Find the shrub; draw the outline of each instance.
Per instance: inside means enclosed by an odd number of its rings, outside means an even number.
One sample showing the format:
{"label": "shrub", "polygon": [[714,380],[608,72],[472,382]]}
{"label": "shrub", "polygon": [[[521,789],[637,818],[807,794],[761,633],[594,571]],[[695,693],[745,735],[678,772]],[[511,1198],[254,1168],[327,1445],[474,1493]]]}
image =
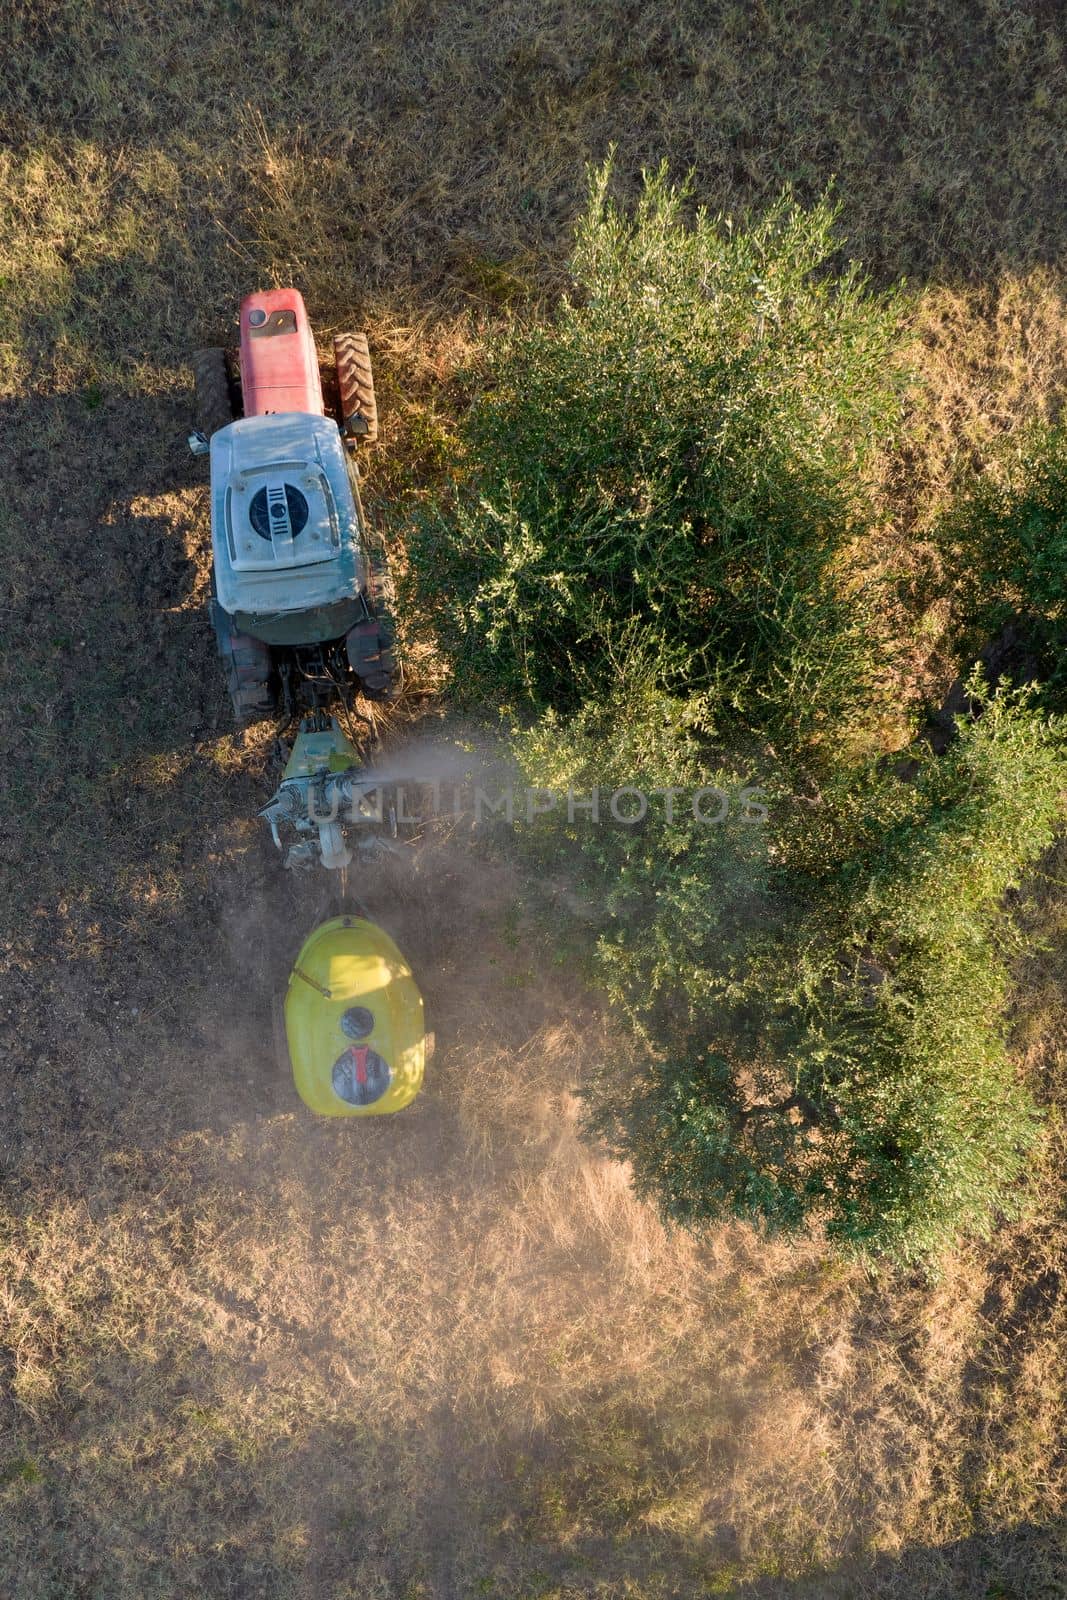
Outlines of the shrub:
{"label": "shrub", "polygon": [[[747,927],[766,902],[769,862],[761,817],[764,797],[741,760],[728,761],[717,752],[711,706],[707,698],[670,696],[630,659],[609,699],[588,702],[570,719],[551,711],[513,739],[513,751],[525,782],[577,798],[574,822],[567,820],[563,802],[523,831],[526,854],[541,872],[567,882],[570,902],[584,904],[584,926],[596,942],[595,974],[641,1036],[661,1007],[698,1028],[707,1006],[718,999],[723,964],[738,960]],[[647,796],[648,809],[638,822],[618,822],[609,811],[609,795],[625,787]],[[702,807],[709,818],[724,812],[721,821],[698,821],[691,802],[705,787],[718,790]],[[589,819],[588,799],[599,790],[599,823]],[[620,812],[637,806],[620,800]]]}
{"label": "shrub", "polygon": [[[972,689],[969,718],[940,762],[926,750],[913,782],[858,754],[852,727],[885,691],[873,589],[858,585],[849,553],[874,516],[867,479],[873,455],[892,439],[901,400],[897,297],[874,294],[852,265],[834,271],[833,207],[800,208],[787,198],[743,228],[690,208],[662,171],[647,179],[632,217],[610,202],[608,166],[595,175],[572,257],[573,292],[546,322],[516,321],[491,341],[464,435],[465,459],[455,502],[424,517],[414,542],[412,570],[433,573],[432,609],[466,689],[503,695],[527,715],[513,748],[529,784],[553,790],[718,788],[736,799],[719,825],[702,823],[683,800],[670,815],[662,798],[631,826],[554,809],[522,833],[538,868],[566,886],[590,939],[596,976],[624,1020],[629,1055],[603,1064],[589,1091],[588,1124],[631,1162],[635,1184],[673,1220],[695,1227],[733,1215],[785,1232],[817,1224],[848,1249],[912,1260],[1012,1206],[1037,1117],[1007,1058],[1004,1021],[1013,933],[1004,898],[1052,838],[1065,772],[1060,729],[1015,692]],[[972,616],[1026,588],[1059,616],[1059,483],[1067,484],[1067,451],[1023,472],[1025,494],[980,489],[942,540],[962,571],[969,541],[982,551]],[[761,778],[769,817],[759,824],[740,793]]]}
{"label": "shrub", "polygon": [[[629,1071],[616,1060],[598,1074],[590,1099],[590,1124],[632,1162],[637,1188],[658,1201],[669,1218],[694,1226],[736,1215],[781,1232],[821,1223],[831,1239],[853,1249],[911,1260],[1010,1209],[1037,1121],[1032,1099],[1016,1079],[1006,1054],[1004,1010],[1013,940],[1003,898],[1052,839],[1066,775],[1060,734],[1011,691],[992,696],[942,759],[927,758],[913,783],[879,768],[829,786],[811,806],[771,792],[769,822],[702,829],[685,814],[673,827],[652,813],[640,829],[596,829],[583,849],[587,904],[597,916],[596,970],[609,995],[636,1025]],[[647,776],[713,780],[706,766],[684,756],[691,729],[685,709],[659,706],[625,723],[604,707],[602,725],[614,729],[598,769],[610,773],[621,753],[639,760],[643,728],[658,724],[669,734]],[[596,714],[588,706],[572,724],[544,723],[520,745],[530,769],[587,784],[596,763]],[[719,770],[725,789],[747,775]]]}
{"label": "shrub", "polygon": [[1011,620],[1017,622],[1043,686],[1044,701],[1061,708],[1067,699],[1067,533],[1067,427],[1033,429],[1007,442],[992,470],[976,480],[935,530],[955,596],[957,618],[963,650],[972,649]]}
{"label": "shrub", "polygon": [[689,207],[686,192],[670,186],[665,170],[647,177],[634,214],[625,216],[609,198],[610,163],[594,175],[571,261],[572,291],[548,321],[517,321],[490,341],[477,394],[465,427],[466,477],[455,507],[423,521],[414,543],[412,568],[433,573],[436,619],[465,674],[537,705],[572,710],[583,693],[604,694],[612,684],[618,640],[637,624],[664,690],[713,693],[744,722],[806,738],[862,708],[876,657],[868,594],[846,580],[844,552],[869,508],[864,484],[872,453],[891,437],[900,412],[897,299],[872,293],[854,265],[833,273],[835,210],[826,199],[808,211],[786,198],[744,227]]}

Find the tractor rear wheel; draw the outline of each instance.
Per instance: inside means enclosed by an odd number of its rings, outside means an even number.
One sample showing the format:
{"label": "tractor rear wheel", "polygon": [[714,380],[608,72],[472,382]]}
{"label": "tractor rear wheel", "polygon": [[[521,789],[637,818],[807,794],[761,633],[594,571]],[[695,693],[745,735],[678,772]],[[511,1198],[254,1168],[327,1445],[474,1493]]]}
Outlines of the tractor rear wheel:
{"label": "tractor rear wheel", "polygon": [[209,348],[195,351],[192,357],[196,399],[197,426],[207,438],[234,420],[234,413],[227,370],[226,353],[222,348]]}
{"label": "tractor rear wheel", "polygon": [[395,614],[395,590],[384,551],[378,551],[369,561],[367,600],[371,617],[349,634],[349,659],[361,681],[364,694],[371,701],[385,701],[395,698],[401,686],[396,647]]}
{"label": "tractor rear wheel", "polygon": [[237,727],[245,727],[277,713],[277,698],[272,689],[273,668],[269,646],[262,641],[237,629],[231,616],[212,601],[212,619]]}
{"label": "tractor rear wheel", "polygon": [[240,355],[238,347],[229,347],[224,352],[225,362],[232,414],[235,420],[244,417],[243,394],[240,371]]}
{"label": "tractor rear wheel", "polygon": [[348,438],[361,438],[368,442],[374,442],[378,434],[378,422],[372,369],[367,336],[361,333],[347,333],[334,336],[334,345],[342,427]]}

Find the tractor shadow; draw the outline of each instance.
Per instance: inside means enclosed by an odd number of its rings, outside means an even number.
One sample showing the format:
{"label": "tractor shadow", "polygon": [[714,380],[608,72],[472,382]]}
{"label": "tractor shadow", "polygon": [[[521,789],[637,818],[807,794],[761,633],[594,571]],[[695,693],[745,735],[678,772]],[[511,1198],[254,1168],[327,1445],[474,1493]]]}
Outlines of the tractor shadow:
{"label": "tractor shadow", "polygon": [[[226,969],[227,927],[234,902],[255,891],[242,881],[243,864],[262,844],[254,813],[270,793],[269,739],[235,735],[206,607],[210,572],[207,470],[186,451],[192,393],[178,386],[161,394],[32,394],[0,406],[0,424],[10,456],[24,464],[2,507],[4,644],[0,685],[8,711],[0,736],[7,802],[0,820],[0,912],[9,958],[0,980],[0,1045],[9,1064],[17,1102],[6,1136],[16,1143],[39,1124],[33,1101],[51,1097],[50,1127],[76,1132],[111,1116],[123,1074],[136,1071],[137,1045],[172,1053],[177,1040],[196,1050],[199,1021]],[[87,1070],[72,1074],[61,1066],[73,1044]]]}
{"label": "tractor shadow", "polygon": [[191,397],[178,388],[162,395],[98,394],[31,395],[0,406],[0,422],[10,454],[23,464],[19,477],[9,485],[4,508],[8,700],[19,717],[17,736],[25,767],[39,783],[46,777],[54,753],[49,734],[58,729],[68,773],[86,779],[214,735],[225,726],[205,606],[210,553],[206,467],[189,456],[185,441],[191,422]]}

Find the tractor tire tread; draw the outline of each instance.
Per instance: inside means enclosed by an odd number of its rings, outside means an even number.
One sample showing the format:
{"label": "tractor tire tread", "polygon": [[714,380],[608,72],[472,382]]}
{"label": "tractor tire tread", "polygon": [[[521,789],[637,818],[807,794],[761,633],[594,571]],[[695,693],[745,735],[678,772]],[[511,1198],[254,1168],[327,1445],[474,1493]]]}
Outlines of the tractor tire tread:
{"label": "tractor tire tread", "polygon": [[343,333],[334,336],[334,346],[342,426],[348,436],[361,438],[368,443],[374,442],[378,435],[378,420],[372,366],[367,338],[364,333]]}
{"label": "tractor tire tread", "polygon": [[227,368],[226,352],[223,348],[213,347],[195,351],[191,358],[196,400],[197,425],[208,439],[217,431],[234,420],[234,411]]}
{"label": "tractor tire tread", "polygon": [[395,591],[384,550],[380,548],[369,556],[367,595],[369,617],[349,634],[349,659],[360,681],[366,698],[372,701],[388,701],[396,698],[402,686],[402,676],[396,648],[395,609]]}
{"label": "tractor tire tread", "polygon": [[219,655],[223,663],[227,688],[237,725],[242,728],[273,714],[277,711],[277,699],[271,688],[272,665],[269,645],[253,637],[238,631],[229,615],[213,601],[212,618],[216,633]]}

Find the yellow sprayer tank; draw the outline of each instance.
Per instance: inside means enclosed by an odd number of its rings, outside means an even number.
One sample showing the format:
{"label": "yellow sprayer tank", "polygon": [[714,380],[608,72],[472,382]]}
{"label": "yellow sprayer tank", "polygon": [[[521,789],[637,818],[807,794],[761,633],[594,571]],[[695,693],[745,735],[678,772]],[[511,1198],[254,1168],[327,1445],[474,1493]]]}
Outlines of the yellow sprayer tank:
{"label": "yellow sprayer tank", "polygon": [[366,1116],[398,1111],[412,1102],[421,1087],[425,1066],[426,1040],[422,999],[406,961],[390,937],[380,927],[362,917],[338,916],[318,926],[305,942],[291,972],[283,1007],[285,1036],[295,1084],[302,1099],[313,1112],[326,1116]]}

